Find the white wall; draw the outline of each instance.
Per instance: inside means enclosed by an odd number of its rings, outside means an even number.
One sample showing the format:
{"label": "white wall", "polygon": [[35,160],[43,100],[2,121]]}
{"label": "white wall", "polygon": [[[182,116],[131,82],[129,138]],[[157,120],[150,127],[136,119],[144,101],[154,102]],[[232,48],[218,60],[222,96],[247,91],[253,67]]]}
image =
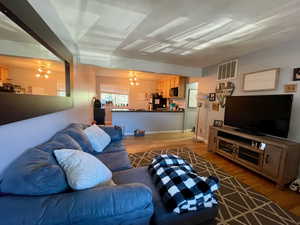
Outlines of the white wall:
{"label": "white wall", "polygon": [[92,107],[91,100],[95,93],[95,74],[87,70],[82,66],[77,65],[75,68],[74,87],[74,108],[64,111],[46,115],[5,125],[0,126],[0,175],[6,166],[23,152],[27,149],[33,147],[46,141],[54,134],[65,127],[69,124],[74,122],[85,123],[90,123],[92,120]]}
{"label": "white wall", "polygon": [[[293,75],[293,69],[300,66],[299,57],[300,59],[300,47],[299,42],[288,42],[272,48],[262,50],[239,58],[238,76],[236,80],[235,79],[236,89],[233,95],[259,95],[282,94],[284,93],[284,84],[300,83],[292,81]],[[242,91],[242,78],[244,73],[253,72],[265,69],[274,68],[277,67],[281,68],[280,78],[279,80],[278,89],[274,91],[246,92]],[[296,94],[295,92],[290,126],[289,139],[300,142],[300,91],[299,88]],[[203,78],[198,79],[199,83],[199,91],[206,93],[215,92],[216,82],[217,66],[215,65],[203,69]],[[209,118],[210,125],[214,119],[224,119],[224,109],[222,109],[218,112],[212,111],[210,107]]]}

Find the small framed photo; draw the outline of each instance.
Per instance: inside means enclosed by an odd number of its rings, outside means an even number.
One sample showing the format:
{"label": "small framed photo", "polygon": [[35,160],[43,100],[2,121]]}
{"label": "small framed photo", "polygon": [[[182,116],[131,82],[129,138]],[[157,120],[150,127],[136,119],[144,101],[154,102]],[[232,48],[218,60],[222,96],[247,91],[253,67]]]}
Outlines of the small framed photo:
{"label": "small framed photo", "polygon": [[209,93],[208,98],[210,102],[212,102],[216,101],[216,93]]}
{"label": "small framed photo", "polygon": [[292,80],[296,81],[300,81],[300,68],[295,68],[294,71],[294,79]]}
{"label": "small framed photo", "polygon": [[219,112],[219,105],[220,107],[219,103],[214,102],[213,104],[212,102],[212,110],[215,111]]}
{"label": "small framed photo", "polygon": [[223,121],[221,120],[214,120],[213,126],[216,127],[222,127],[223,125]]}

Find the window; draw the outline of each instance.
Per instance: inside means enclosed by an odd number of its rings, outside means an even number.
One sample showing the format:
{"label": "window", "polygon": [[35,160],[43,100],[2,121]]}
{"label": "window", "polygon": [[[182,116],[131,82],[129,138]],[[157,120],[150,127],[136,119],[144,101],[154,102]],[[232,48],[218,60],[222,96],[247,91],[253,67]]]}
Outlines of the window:
{"label": "window", "polygon": [[107,102],[112,102],[114,106],[115,105],[124,105],[124,106],[128,105],[128,95],[121,94],[105,93],[101,93],[101,103],[104,104],[109,103]]}
{"label": "window", "polygon": [[232,60],[218,65],[218,80],[222,80],[233,79],[236,77],[237,73],[238,60],[236,59],[237,60]]}

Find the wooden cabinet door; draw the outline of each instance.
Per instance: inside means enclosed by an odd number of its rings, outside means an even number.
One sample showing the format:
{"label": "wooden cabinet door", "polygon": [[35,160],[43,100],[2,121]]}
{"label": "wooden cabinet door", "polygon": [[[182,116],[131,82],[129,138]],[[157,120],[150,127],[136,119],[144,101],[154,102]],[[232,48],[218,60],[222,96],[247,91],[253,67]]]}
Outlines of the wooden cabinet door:
{"label": "wooden cabinet door", "polygon": [[7,82],[8,74],[8,69],[4,67],[1,67],[0,65],[0,82],[4,83]]}
{"label": "wooden cabinet door", "polygon": [[217,132],[214,128],[210,128],[209,135],[208,150],[209,151],[215,152],[217,147]]}
{"label": "wooden cabinet door", "polygon": [[186,78],[182,77],[180,77],[179,80],[179,96],[177,97],[181,98],[185,98],[186,84]]}
{"label": "wooden cabinet door", "polygon": [[279,172],[280,163],[282,155],[282,149],[278,147],[270,145],[268,145],[265,150],[264,156],[263,167],[263,171],[265,174],[275,178],[278,176]]}

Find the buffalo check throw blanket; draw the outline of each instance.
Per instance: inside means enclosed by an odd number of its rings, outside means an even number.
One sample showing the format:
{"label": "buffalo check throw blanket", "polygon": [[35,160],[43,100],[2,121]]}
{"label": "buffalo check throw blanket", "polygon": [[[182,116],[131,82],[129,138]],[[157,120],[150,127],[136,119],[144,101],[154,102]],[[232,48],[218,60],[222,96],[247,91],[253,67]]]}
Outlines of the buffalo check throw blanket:
{"label": "buffalo check throw blanket", "polygon": [[205,208],[211,207],[217,203],[213,193],[215,191],[219,188],[219,180],[215,177],[202,177],[198,176],[190,164],[178,156],[170,154],[164,154],[154,158],[152,162],[148,167],[150,175],[152,176],[154,183],[158,190],[167,208],[178,214],[190,211],[196,211]]}

